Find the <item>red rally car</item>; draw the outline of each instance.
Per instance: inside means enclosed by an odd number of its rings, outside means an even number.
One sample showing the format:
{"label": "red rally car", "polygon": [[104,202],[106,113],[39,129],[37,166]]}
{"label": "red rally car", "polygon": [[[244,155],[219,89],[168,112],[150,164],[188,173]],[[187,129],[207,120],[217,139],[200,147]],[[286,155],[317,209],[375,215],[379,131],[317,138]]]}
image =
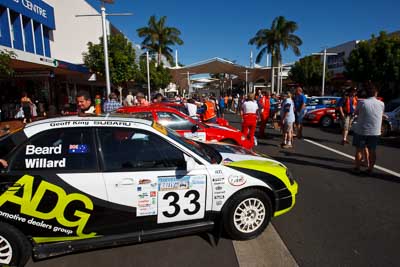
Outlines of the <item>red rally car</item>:
{"label": "red rally car", "polygon": [[223,142],[234,144],[250,149],[253,147],[252,143],[237,129],[229,125],[223,126],[216,124],[205,124],[195,120],[174,108],[168,107],[164,105],[151,105],[146,107],[140,107],[136,106],[124,107],[119,108],[116,112],[128,114],[136,118],[145,119],[157,122],[176,131],[176,132],[185,137],[190,139],[202,141]]}
{"label": "red rally car", "polygon": [[336,107],[332,106],[331,106],[329,107],[328,107],[317,109],[312,110],[307,112],[303,119],[304,123],[315,124],[319,124],[323,127],[329,127],[331,126],[338,121],[338,117],[336,113]]}

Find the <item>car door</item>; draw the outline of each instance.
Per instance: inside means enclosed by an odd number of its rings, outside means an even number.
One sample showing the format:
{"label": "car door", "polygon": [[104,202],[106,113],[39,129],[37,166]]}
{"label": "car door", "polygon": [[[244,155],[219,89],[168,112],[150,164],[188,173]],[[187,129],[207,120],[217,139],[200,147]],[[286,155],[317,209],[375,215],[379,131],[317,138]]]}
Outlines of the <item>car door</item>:
{"label": "car door", "polygon": [[[108,199],[102,175],[99,171],[97,156],[97,150],[95,144],[92,128],[78,127],[76,128],[63,128],[46,130],[34,135],[19,146],[10,160],[9,175],[18,177],[17,185],[10,194],[9,198],[3,207],[7,208],[12,201],[14,204],[19,202],[21,214],[26,220],[26,226],[27,232],[31,233],[35,240],[39,239],[42,242],[51,242],[53,237],[60,241],[64,237],[84,238],[99,235],[104,235],[110,232],[109,215],[104,205]],[[16,194],[22,199],[20,203]]]}
{"label": "car door", "polygon": [[195,122],[190,118],[186,118],[176,113],[165,111],[157,111],[158,122],[164,126],[173,129],[181,135],[189,139],[200,141],[207,141],[207,134],[204,128]]}
{"label": "car door", "polygon": [[207,186],[208,172],[204,166],[190,172],[186,171],[186,154],[160,136],[152,132],[133,128],[101,128],[97,130],[102,153],[104,173],[103,173],[109,201],[122,207],[130,209],[135,213],[136,225],[144,230],[166,227],[170,224],[178,222],[184,224],[190,223],[197,220],[206,220],[206,204]]}

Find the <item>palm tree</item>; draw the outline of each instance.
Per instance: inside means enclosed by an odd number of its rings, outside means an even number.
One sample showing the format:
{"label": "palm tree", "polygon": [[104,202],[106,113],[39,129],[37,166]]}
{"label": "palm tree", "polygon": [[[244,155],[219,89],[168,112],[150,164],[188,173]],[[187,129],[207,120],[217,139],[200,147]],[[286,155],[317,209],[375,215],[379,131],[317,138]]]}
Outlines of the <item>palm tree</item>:
{"label": "palm tree", "polygon": [[[256,63],[260,62],[265,54],[272,54],[272,60],[271,64],[273,67],[282,63],[281,45],[284,50],[291,48],[296,56],[300,56],[301,53],[299,48],[302,44],[302,40],[297,35],[293,34],[298,28],[297,22],[292,21],[288,21],[284,16],[279,16],[274,19],[270,29],[262,29],[258,31],[254,37],[249,40],[249,44],[257,46],[257,50],[261,48],[256,58]],[[274,70],[272,67],[272,78],[274,75]]]}
{"label": "palm tree", "polygon": [[150,51],[153,55],[157,54],[158,58],[157,59],[158,64],[162,63],[161,62],[161,56],[164,55],[171,64],[173,61],[173,49],[170,48],[170,46],[177,45],[182,45],[183,41],[179,37],[181,33],[177,28],[173,27],[167,27],[166,22],[167,16],[163,16],[158,20],[154,15],[150,17],[148,22],[148,26],[137,29],[138,36],[144,38],[142,45]]}
{"label": "palm tree", "polygon": [[256,63],[259,63],[266,52],[272,55],[272,61],[276,63],[282,61],[281,48],[282,45],[285,50],[291,47],[296,56],[301,55],[299,47],[302,45],[302,40],[298,36],[293,34],[298,28],[297,22],[291,21],[287,21],[285,17],[279,16],[273,20],[272,24],[270,29],[262,29],[257,32],[255,37],[250,39],[249,44],[256,45],[258,49],[262,48],[259,52],[256,58]]}

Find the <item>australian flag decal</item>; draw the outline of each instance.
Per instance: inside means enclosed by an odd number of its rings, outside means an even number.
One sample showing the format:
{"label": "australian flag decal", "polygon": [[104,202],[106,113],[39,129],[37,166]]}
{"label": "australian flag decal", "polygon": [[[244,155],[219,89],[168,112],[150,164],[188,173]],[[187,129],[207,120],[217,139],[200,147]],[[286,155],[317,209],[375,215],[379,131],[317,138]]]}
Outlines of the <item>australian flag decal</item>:
{"label": "australian flag decal", "polygon": [[88,145],[84,144],[70,144],[69,147],[69,153],[72,154],[85,154],[89,152]]}

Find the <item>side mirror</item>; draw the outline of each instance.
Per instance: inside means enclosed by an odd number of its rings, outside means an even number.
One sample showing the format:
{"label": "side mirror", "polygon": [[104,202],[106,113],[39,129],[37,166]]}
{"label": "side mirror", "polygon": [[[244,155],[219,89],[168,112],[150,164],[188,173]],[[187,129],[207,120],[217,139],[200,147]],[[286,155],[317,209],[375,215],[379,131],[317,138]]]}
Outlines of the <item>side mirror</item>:
{"label": "side mirror", "polygon": [[196,169],[196,164],[195,160],[192,157],[185,155],[184,156],[186,163],[186,170],[187,172],[191,172],[191,171]]}
{"label": "side mirror", "polygon": [[192,126],[191,131],[193,133],[197,132],[199,130],[199,126],[196,124]]}

